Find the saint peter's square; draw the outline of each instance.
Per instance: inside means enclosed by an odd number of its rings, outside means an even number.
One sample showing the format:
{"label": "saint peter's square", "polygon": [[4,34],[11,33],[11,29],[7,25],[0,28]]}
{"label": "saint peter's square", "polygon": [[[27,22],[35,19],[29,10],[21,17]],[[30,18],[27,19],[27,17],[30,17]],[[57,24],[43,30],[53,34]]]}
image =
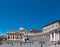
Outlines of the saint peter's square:
{"label": "saint peter's square", "polygon": [[60,47],[60,20],[56,20],[58,21],[55,21],[51,23],[44,26],[43,25],[43,30],[31,29],[30,30],[28,33],[27,30],[26,30],[22,27],[19,28],[19,30],[11,31],[13,30],[8,30],[7,33],[6,39],[3,39],[2,42],[3,42],[0,46],[1,47]]}

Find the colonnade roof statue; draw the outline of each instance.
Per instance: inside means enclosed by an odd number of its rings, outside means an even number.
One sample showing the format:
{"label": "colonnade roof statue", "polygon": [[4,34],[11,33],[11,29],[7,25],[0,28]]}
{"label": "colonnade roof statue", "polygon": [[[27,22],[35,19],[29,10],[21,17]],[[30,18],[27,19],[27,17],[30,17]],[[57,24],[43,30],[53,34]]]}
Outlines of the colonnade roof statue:
{"label": "colonnade roof statue", "polygon": [[42,31],[43,30],[32,29],[31,28],[30,33],[41,33]]}

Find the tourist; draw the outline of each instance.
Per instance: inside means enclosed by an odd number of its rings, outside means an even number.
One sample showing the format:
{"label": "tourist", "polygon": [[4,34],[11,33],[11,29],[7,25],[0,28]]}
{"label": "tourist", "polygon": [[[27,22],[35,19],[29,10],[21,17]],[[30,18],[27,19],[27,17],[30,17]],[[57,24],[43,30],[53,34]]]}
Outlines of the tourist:
{"label": "tourist", "polygon": [[43,47],[42,43],[41,46],[42,47]]}
{"label": "tourist", "polygon": [[13,47],[13,42],[12,45]]}
{"label": "tourist", "polygon": [[22,46],[22,42],[20,42],[20,46]]}

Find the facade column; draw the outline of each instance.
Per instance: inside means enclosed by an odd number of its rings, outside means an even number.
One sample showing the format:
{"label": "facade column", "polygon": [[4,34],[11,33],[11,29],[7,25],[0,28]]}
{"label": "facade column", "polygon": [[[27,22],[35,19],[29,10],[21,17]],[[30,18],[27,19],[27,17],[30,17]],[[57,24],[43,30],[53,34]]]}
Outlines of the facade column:
{"label": "facade column", "polygon": [[59,35],[59,31],[58,34],[58,38],[57,36],[58,40],[59,41],[60,36]]}
{"label": "facade column", "polygon": [[59,32],[59,42],[60,40],[60,30]]}
{"label": "facade column", "polygon": [[49,36],[51,35],[46,35],[46,41],[50,41],[50,37]]}
{"label": "facade column", "polygon": [[13,38],[12,34],[11,36],[11,40]]}
{"label": "facade column", "polygon": [[50,35],[50,41],[53,41],[52,34],[51,32]]}
{"label": "facade column", "polygon": [[56,33],[54,31],[54,36],[53,41],[56,41]]}
{"label": "facade column", "polygon": [[10,36],[10,41],[12,38],[10,34]]}
{"label": "facade column", "polygon": [[13,36],[12,34],[12,38],[13,40]]}
{"label": "facade column", "polygon": [[47,43],[47,39],[48,39],[46,34],[46,41]]}
{"label": "facade column", "polygon": [[7,36],[7,41],[8,39],[8,34]]}
{"label": "facade column", "polygon": [[15,37],[15,33],[14,36],[14,41],[16,38]]}
{"label": "facade column", "polygon": [[59,32],[59,42],[60,40],[60,30]]}
{"label": "facade column", "polygon": [[11,35],[9,35],[9,39],[11,39]]}
{"label": "facade column", "polygon": [[59,39],[59,32],[54,32],[54,41],[58,41]]}
{"label": "facade column", "polygon": [[45,41],[46,43],[46,35],[44,35]]}

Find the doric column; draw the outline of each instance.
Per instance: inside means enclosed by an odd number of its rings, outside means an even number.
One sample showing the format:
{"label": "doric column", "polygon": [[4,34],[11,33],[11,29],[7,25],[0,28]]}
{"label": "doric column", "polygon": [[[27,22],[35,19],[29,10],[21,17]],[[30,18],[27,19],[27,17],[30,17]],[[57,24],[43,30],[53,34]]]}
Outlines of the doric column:
{"label": "doric column", "polygon": [[9,35],[10,37],[10,41],[12,39],[11,35]]}
{"label": "doric column", "polygon": [[58,37],[57,37],[59,41],[59,31],[58,33]]}
{"label": "doric column", "polygon": [[52,34],[51,32],[50,35],[50,41],[53,41]]}
{"label": "doric column", "polygon": [[7,35],[7,41],[8,39],[8,33]]}
{"label": "doric column", "polygon": [[59,42],[60,40],[60,30],[59,32]]}
{"label": "doric column", "polygon": [[12,34],[12,38],[13,40],[13,36]]}
{"label": "doric column", "polygon": [[56,33],[54,31],[54,36],[53,41],[56,41]]}
{"label": "doric column", "polygon": [[15,37],[15,33],[14,36],[14,41],[16,38]]}
{"label": "doric column", "polygon": [[47,41],[48,37],[47,39],[47,35],[45,35],[45,41]]}

